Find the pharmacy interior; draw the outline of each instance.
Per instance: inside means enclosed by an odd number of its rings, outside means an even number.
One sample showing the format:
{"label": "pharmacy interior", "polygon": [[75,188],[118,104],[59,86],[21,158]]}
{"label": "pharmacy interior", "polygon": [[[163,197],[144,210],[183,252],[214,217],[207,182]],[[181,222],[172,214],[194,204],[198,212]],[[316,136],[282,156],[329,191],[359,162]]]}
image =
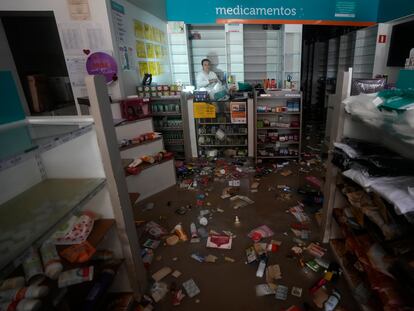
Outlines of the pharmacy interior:
{"label": "pharmacy interior", "polygon": [[377,310],[413,310],[414,295],[414,164],[414,98],[414,4],[401,0],[295,1],[219,1],[159,0],[155,1],[121,0],[54,0],[23,1],[3,0],[0,4],[0,120],[0,310]]}

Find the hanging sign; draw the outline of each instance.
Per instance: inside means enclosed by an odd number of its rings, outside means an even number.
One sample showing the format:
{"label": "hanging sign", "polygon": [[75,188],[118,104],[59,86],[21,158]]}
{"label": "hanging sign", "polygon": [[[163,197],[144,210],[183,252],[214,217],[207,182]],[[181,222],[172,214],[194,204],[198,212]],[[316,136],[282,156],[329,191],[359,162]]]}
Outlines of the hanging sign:
{"label": "hanging sign", "polygon": [[106,53],[101,52],[91,53],[86,62],[86,68],[89,75],[103,75],[105,78],[107,83],[117,80],[117,68],[118,70],[117,64],[114,58],[110,55]]}
{"label": "hanging sign", "polygon": [[194,114],[194,118],[216,118],[216,107],[212,104],[207,103],[203,102],[196,102],[194,103],[193,104]]}
{"label": "hanging sign", "polygon": [[247,122],[247,111],[246,102],[231,102],[230,105],[231,119],[231,123],[240,124],[246,124]]}

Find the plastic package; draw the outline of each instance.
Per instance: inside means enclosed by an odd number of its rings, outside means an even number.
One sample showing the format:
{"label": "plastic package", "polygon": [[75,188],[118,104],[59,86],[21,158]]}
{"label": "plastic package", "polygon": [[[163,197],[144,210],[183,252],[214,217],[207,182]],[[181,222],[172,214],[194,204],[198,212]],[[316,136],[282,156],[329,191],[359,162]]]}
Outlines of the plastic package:
{"label": "plastic package", "polygon": [[93,278],[94,271],[94,267],[93,266],[89,266],[89,267],[73,269],[64,272],[60,274],[58,281],[58,287],[61,288],[68,286],[78,284],[87,281],[91,281]]}
{"label": "plastic package", "polygon": [[60,273],[62,272],[63,268],[60,258],[57,252],[56,247],[51,241],[47,241],[41,246],[40,250],[43,263],[44,267],[45,275],[50,278],[54,280],[58,278]]}
{"label": "plastic package", "polygon": [[385,78],[381,78],[377,79],[356,79],[352,81],[352,84],[351,95],[367,94],[379,92],[385,88],[386,81]]}

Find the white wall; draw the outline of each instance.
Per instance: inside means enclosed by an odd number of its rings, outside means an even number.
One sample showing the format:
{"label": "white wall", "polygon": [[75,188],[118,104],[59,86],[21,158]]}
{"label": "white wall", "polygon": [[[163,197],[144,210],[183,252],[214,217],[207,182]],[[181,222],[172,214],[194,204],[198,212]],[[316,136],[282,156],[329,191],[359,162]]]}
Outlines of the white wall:
{"label": "white wall", "polygon": [[[138,64],[136,54],[136,42],[134,26],[134,20],[138,20],[156,27],[165,32],[166,37],[167,39],[167,23],[164,21],[145,11],[125,0],[114,0],[120,5],[124,6],[125,10],[124,20],[126,31],[124,45],[133,49],[133,61],[132,63],[133,69],[129,71],[120,71],[119,78],[120,78],[120,82],[123,86],[123,96],[134,95],[136,94],[136,86],[141,84],[142,80],[136,68]],[[160,84],[171,84],[171,74],[170,69],[169,58],[167,55],[163,61],[163,66],[164,74],[159,76],[153,76],[153,82]],[[110,14],[108,15],[111,22],[112,39],[113,39],[115,54],[120,65],[120,56],[118,52],[118,44],[115,38],[113,23],[109,0],[107,0]],[[166,46],[168,50],[167,43]]]}
{"label": "white wall", "polygon": [[[373,73],[374,77],[377,75],[388,75],[388,83],[395,83],[397,80],[399,71],[404,67],[388,67],[387,62],[390,45],[392,30],[392,26],[405,22],[407,22],[414,19],[414,14],[406,18],[393,21],[386,23],[382,23],[378,24],[377,44],[376,49],[374,66]],[[378,37],[381,35],[386,35],[386,43],[378,43]]]}
{"label": "white wall", "polygon": [[[84,29],[86,25],[90,26],[92,22],[97,28],[102,29],[104,42],[100,46],[92,51],[98,50],[112,52],[113,50],[112,37],[111,37],[107,5],[110,0],[89,0],[90,20],[84,21],[73,21],[70,16],[68,8],[67,0],[38,0],[34,1],[30,0],[1,0],[0,5],[0,11],[53,11],[58,28],[60,37],[62,42],[62,36],[61,32],[65,24],[72,23],[82,29]],[[120,98],[124,91],[121,88],[121,83],[117,81],[113,83],[109,86],[109,92],[116,98]],[[80,52],[69,51],[62,45],[63,51],[65,58],[76,56],[81,57],[85,57],[81,50]],[[85,96],[86,87],[74,87],[72,86],[74,97]],[[85,45],[82,49],[89,49],[91,48],[84,43]]]}
{"label": "white wall", "polygon": [[0,18],[0,43],[1,41],[0,48],[0,71],[11,71],[20,99],[22,105],[26,115],[30,114],[26,99],[21,85],[20,81],[12,55],[8,44],[6,35],[4,31],[3,25]]}

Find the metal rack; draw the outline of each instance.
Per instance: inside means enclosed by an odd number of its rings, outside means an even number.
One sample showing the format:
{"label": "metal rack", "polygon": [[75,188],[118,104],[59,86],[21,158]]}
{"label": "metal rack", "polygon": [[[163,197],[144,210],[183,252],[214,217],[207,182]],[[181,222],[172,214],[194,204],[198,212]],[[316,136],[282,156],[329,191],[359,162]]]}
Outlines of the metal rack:
{"label": "metal rack", "polygon": [[185,145],[184,147],[185,135],[184,131],[183,106],[181,98],[182,97],[170,98],[151,98],[150,102],[153,121],[155,131],[162,133],[165,147],[168,151],[173,152],[175,159],[182,160],[186,158]]}
{"label": "metal rack", "polygon": [[257,164],[265,160],[280,159],[288,159],[299,158],[301,150],[302,122],[302,96],[301,92],[293,91],[283,91],[269,90],[261,96],[255,91],[254,95],[255,144],[255,157]]}
{"label": "metal rack", "polygon": [[[219,157],[231,156],[236,157],[248,157],[248,140],[247,107],[247,99],[236,99],[238,100],[217,101],[209,103],[216,105],[216,118],[207,118],[195,119],[195,126],[197,145],[197,153],[199,157],[208,157],[213,154]],[[230,102],[246,102],[246,123],[232,123],[231,121]],[[216,135],[217,131],[221,130],[224,134],[224,139],[219,139]]]}

